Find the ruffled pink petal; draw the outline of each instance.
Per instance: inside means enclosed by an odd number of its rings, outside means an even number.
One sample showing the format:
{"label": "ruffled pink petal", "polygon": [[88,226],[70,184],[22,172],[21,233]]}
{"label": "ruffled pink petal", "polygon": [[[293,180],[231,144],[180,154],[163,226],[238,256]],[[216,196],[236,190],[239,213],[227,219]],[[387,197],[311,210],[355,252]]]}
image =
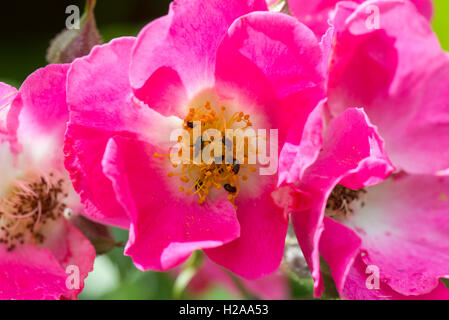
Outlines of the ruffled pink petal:
{"label": "ruffled pink petal", "polygon": [[244,97],[244,101],[240,102],[251,115],[261,113],[265,118],[265,128],[275,128],[279,130],[279,138],[281,145],[287,137],[287,132],[294,123],[295,129],[300,135],[308,115],[324,95],[323,88],[323,77],[320,67],[322,56],[318,41],[310,30],[293,18],[285,14],[269,12],[254,12],[237,19],[232,25],[218,48],[215,74],[217,90],[220,95]]}
{"label": "ruffled pink petal", "polygon": [[359,4],[355,2],[349,1],[341,1],[336,3],[332,18],[330,22],[330,26],[322,37],[320,44],[322,48],[324,58],[323,60],[322,67],[323,73],[327,74],[333,51],[335,43],[335,38],[336,30],[340,30],[343,29],[347,18],[354,12]]}
{"label": "ruffled pink petal", "polygon": [[133,59],[130,70],[130,78],[137,97],[165,115],[175,114],[179,116],[179,105],[186,96],[190,98],[201,90],[212,87],[214,83],[214,73],[216,54],[219,43],[234,20],[243,15],[253,11],[267,11],[265,0],[231,0],[224,2],[217,0],[210,0],[205,2],[189,0],[176,0],[170,7],[169,14],[151,23],[140,32],[133,54]]}
{"label": "ruffled pink petal", "polygon": [[[288,0],[289,8],[292,14],[314,31],[317,36],[320,37],[326,33],[330,25],[329,21],[333,18],[335,7],[342,0]],[[429,20],[433,17],[433,4],[431,0],[410,0],[415,5],[419,12]],[[367,1],[363,0],[352,0],[349,2],[360,4]]]}
{"label": "ruffled pink petal", "polygon": [[131,256],[136,266],[142,270],[166,270],[175,266],[186,260],[194,250],[220,246],[239,237],[240,229],[234,207],[226,198],[209,201],[202,205],[197,204],[197,198],[193,195],[189,196],[179,191],[179,179],[166,177],[170,167],[168,160],[154,157],[154,152],[160,152],[158,146],[147,143],[120,137],[110,139],[103,163],[106,174],[112,181],[119,201],[132,219],[129,240],[126,247],[125,254]]}
{"label": "ruffled pink petal", "polygon": [[66,137],[64,148],[65,156],[65,166],[69,173],[74,188],[79,195],[84,208],[84,214],[93,220],[106,224],[125,228],[129,227],[130,219],[122,207],[115,198],[115,194],[110,181],[104,174],[101,162],[107,142],[111,134],[92,129],[70,125]]}
{"label": "ruffled pink petal", "polygon": [[[186,106],[188,102],[187,91],[178,71],[172,64],[177,65],[176,62],[168,63],[161,61],[161,65],[153,65],[149,59],[154,56],[159,56],[161,51],[156,51],[156,45],[163,47],[168,46],[165,41],[166,37],[171,37],[169,33],[174,11],[170,10],[169,14],[153,21],[141,30],[138,36],[132,55],[132,60],[130,66],[130,82],[134,90],[135,96],[149,106],[164,115],[171,115],[184,116]],[[165,58],[161,56],[161,60],[165,59],[170,60],[168,54]]]}
{"label": "ruffled pink petal", "polygon": [[101,162],[108,139],[114,135],[135,136],[149,134],[150,128],[147,124],[147,113],[150,109],[146,106],[137,104],[134,100],[128,77],[128,72],[132,47],[135,42],[135,38],[127,37],[116,39],[105,45],[95,47],[88,56],[78,59],[74,61],[68,75],[67,96],[70,114],[64,149],[66,157],[65,165],[71,176],[75,189],[80,195],[88,216],[97,221],[127,228],[129,224],[129,218],[121,206],[116,200],[111,183],[104,175]]}
{"label": "ruffled pink petal", "polygon": [[17,139],[20,146],[28,153],[32,153],[34,158],[39,162],[43,152],[49,158],[55,158],[53,162],[62,168],[62,155],[61,151],[68,118],[68,110],[66,102],[66,78],[69,65],[61,64],[54,64],[37,70],[33,73],[25,80],[20,89],[11,106],[7,119],[7,123],[8,129],[13,135],[17,135]]}
{"label": "ruffled pink petal", "polygon": [[320,253],[329,266],[332,274],[333,279],[339,292],[342,292],[349,272],[359,252],[361,244],[361,240],[351,229],[329,218],[325,217],[323,222],[324,228],[320,241]]}
{"label": "ruffled pink petal", "polygon": [[0,299],[7,300],[32,300],[59,299],[63,296],[70,296],[70,291],[66,285],[67,274],[58,261],[48,249],[39,249],[32,245],[21,245],[11,251],[7,251],[3,245],[0,249]]}
{"label": "ruffled pink petal", "polygon": [[116,38],[106,45],[96,46],[89,55],[74,61],[68,75],[67,86],[67,97],[70,113],[70,121],[69,126],[74,125],[101,130],[105,132],[139,134],[147,129],[146,114],[148,107],[140,104],[134,99],[130,85],[127,72],[129,68],[131,50],[136,38],[130,37]]}
{"label": "ruffled pink petal", "polygon": [[[330,25],[328,21],[331,19],[331,14],[339,0],[288,0],[289,8],[292,14],[305,24],[319,37],[325,34],[328,29]],[[354,0],[350,2],[360,3],[364,2],[364,0]]]}
{"label": "ruffled pink petal", "polygon": [[[253,186],[253,190],[247,190],[249,194],[242,193],[236,198],[237,214],[240,225],[240,237],[227,245],[205,251],[209,258],[240,276],[249,279],[259,278],[273,272],[278,268],[283,256],[286,233],[289,219],[284,216],[284,211],[276,203],[272,194],[276,187],[276,176],[257,176],[257,186]],[[254,192],[258,195],[252,198],[250,192]]]}
{"label": "ruffled pink petal", "polygon": [[[373,123],[377,126],[386,143],[387,150],[394,164],[402,169],[412,173],[432,173],[449,168],[449,137],[449,101],[447,88],[449,83],[449,57],[442,49],[427,20],[420,15],[412,4],[403,1],[392,0],[388,1],[373,1],[359,6],[356,10],[337,31],[329,72],[328,91],[330,112],[334,115],[349,107],[363,107]],[[379,9],[380,30],[370,29],[366,25],[369,14],[366,10],[368,5],[376,5]],[[403,29],[404,23],[409,26]],[[435,143],[437,135],[439,143]]]}
{"label": "ruffled pink petal", "polygon": [[[297,202],[305,201],[311,204],[311,209],[298,211],[292,215],[292,220],[299,243],[311,270],[315,283],[315,295],[319,296],[323,290],[319,266],[319,246],[321,234],[324,228],[323,221],[325,207],[328,197],[335,186],[342,181],[358,188],[380,182],[391,173],[393,169],[383,148],[383,141],[379,136],[375,127],[370,124],[362,109],[348,109],[330,123],[325,133],[321,152],[316,161],[304,172],[303,179],[300,183]],[[373,180],[370,171],[375,176]]]}
{"label": "ruffled pink petal", "polygon": [[278,185],[285,183],[294,183],[301,180],[304,172],[308,167],[314,163],[320,153],[323,141],[322,135],[323,133],[323,114],[322,107],[323,101],[310,114],[304,127],[300,143],[297,144],[286,142],[283,147],[279,159],[279,180]]}
{"label": "ruffled pink petal", "polygon": [[0,139],[8,139],[8,135],[6,121],[7,113],[9,112],[11,103],[17,95],[17,89],[7,84],[0,82]]}
{"label": "ruffled pink petal", "polygon": [[449,256],[449,218],[447,214],[449,209],[449,178],[443,177],[412,175],[397,175],[375,186],[369,188],[364,207],[352,215],[345,224],[354,230],[362,240],[362,259],[368,265],[374,265],[379,268],[381,279],[398,293],[405,295],[421,295],[429,293],[438,286],[439,278],[449,277],[449,267],[447,263]]}
{"label": "ruffled pink petal", "polygon": [[[189,289],[196,293],[200,293],[215,285],[222,285],[231,291],[230,292],[236,296],[241,297],[241,293],[229,274],[221,267],[207,259],[201,268],[189,284]],[[240,279],[244,285],[249,291],[262,299],[273,300],[277,300],[288,299],[289,295],[289,290],[288,279],[279,269],[276,272],[268,276],[254,280]]]}
{"label": "ruffled pink petal", "polygon": [[93,266],[96,254],[95,249],[87,238],[66,219],[61,219],[55,224],[51,230],[51,233],[46,234],[46,238],[43,246],[51,251],[53,255],[59,262],[61,266],[64,270],[72,270],[70,269],[76,267],[79,272],[79,285],[78,289],[74,288],[66,298],[76,299],[78,295],[82,290],[84,286],[84,280],[93,269]]}
{"label": "ruffled pink petal", "polygon": [[[291,217],[297,239],[303,253],[306,261],[311,271],[311,275],[314,281],[314,297],[320,297],[324,290],[323,280],[320,271],[319,242],[324,228],[322,223],[324,207],[323,206],[326,200],[324,197],[320,199],[318,197],[314,197],[312,203],[316,203],[320,205],[314,205],[311,209],[301,212],[296,212],[292,213]],[[304,196],[300,193],[297,197],[301,199]]]}
{"label": "ruffled pink petal", "polygon": [[437,287],[429,293],[416,296],[410,296],[402,295],[392,289],[388,285],[381,281],[380,280],[378,289],[374,286],[376,285],[374,278],[369,278],[374,276],[373,269],[368,269],[366,264],[364,263],[359,255],[356,259],[347,278],[344,289],[341,293],[341,298],[351,300],[449,300],[449,291],[443,283],[442,281],[439,281]]}

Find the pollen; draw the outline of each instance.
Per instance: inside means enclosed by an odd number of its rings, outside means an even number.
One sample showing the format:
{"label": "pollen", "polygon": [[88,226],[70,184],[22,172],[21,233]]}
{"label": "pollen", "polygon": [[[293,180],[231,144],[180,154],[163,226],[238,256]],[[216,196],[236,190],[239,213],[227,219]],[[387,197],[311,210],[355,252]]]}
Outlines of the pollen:
{"label": "pollen", "polygon": [[[256,171],[255,165],[248,162],[250,152],[257,152],[250,143],[251,138],[258,138],[254,135],[249,137],[245,136],[242,144],[237,143],[236,137],[227,137],[227,129],[242,131],[251,127],[250,115],[241,111],[232,112],[225,106],[212,106],[209,101],[198,107],[191,107],[183,123],[183,129],[189,133],[190,139],[184,149],[188,154],[187,160],[176,166],[171,165],[175,169],[167,173],[168,178],[178,177],[185,187],[178,187],[179,192],[189,195],[197,195],[199,204],[204,204],[207,198],[216,190],[227,193],[227,199],[236,207],[235,200],[241,191],[240,182],[248,180],[251,173]],[[201,162],[194,161],[209,145],[214,145],[221,149],[221,157],[211,157],[213,161],[204,161],[201,156]],[[204,133],[212,128],[221,134],[221,140],[215,140],[214,136],[209,137],[208,141],[203,141]],[[158,158],[166,158],[170,160],[170,156],[155,153],[154,156]],[[194,130],[201,132],[199,137],[194,141]],[[181,150],[177,153],[181,155]],[[239,158],[238,154],[243,156]]]}
{"label": "pollen", "polygon": [[333,190],[326,204],[325,215],[338,221],[344,220],[349,217],[356,210],[357,206],[361,208],[365,207],[365,196],[367,192],[365,189],[352,190],[341,185],[337,185]]}
{"label": "pollen", "polygon": [[4,198],[0,199],[0,244],[6,245],[8,251],[14,250],[19,245],[30,242],[37,245],[42,244],[45,240],[45,236],[44,227],[61,217],[67,207],[64,201],[68,196],[64,191],[64,179],[54,179],[53,173],[48,176],[44,176],[28,181],[16,181]]}

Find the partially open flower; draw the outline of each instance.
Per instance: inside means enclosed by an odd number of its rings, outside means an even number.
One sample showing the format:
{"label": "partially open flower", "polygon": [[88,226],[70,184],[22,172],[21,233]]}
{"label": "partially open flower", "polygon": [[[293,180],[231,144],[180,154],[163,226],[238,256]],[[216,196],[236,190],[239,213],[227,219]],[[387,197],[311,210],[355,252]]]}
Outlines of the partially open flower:
{"label": "partially open flower", "polygon": [[62,144],[68,112],[65,100],[65,82],[68,65],[51,65],[43,69],[38,70],[27,78],[18,92],[12,88],[0,83],[0,88],[6,88],[11,90],[0,90],[3,95],[0,101],[9,101],[4,107],[7,118],[5,129],[5,139],[0,141],[0,170],[2,178],[0,182],[0,299],[47,299],[76,298],[83,288],[83,280],[92,269],[95,252],[91,244],[65,217],[69,214],[82,212],[82,207],[63,166]]}

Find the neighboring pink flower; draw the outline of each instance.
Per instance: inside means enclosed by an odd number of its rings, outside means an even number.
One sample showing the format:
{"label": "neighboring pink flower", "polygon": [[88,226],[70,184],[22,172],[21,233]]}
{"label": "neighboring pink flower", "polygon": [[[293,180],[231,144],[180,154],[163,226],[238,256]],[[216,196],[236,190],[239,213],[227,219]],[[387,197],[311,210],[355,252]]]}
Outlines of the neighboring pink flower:
{"label": "neighboring pink flower", "polygon": [[[320,37],[326,33],[330,26],[329,22],[332,18],[337,3],[343,1],[339,0],[288,0],[289,8],[292,14],[314,31],[317,36]],[[429,20],[431,20],[433,13],[433,4],[432,0],[404,0],[413,2],[420,13],[424,15]],[[364,0],[353,0],[353,2],[360,4],[364,2],[371,2]],[[371,15],[374,11],[368,9]]]}
{"label": "neighboring pink flower", "polygon": [[[204,263],[192,279],[187,288],[192,294],[201,294],[216,286],[222,286],[228,290],[234,296],[240,298],[245,298],[230,274],[221,267],[217,265],[208,259],[205,259]],[[242,278],[238,278],[249,292],[259,298],[267,300],[284,300],[290,297],[288,277],[279,269],[267,276],[253,280],[249,280]]]}
{"label": "neighboring pink flower", "polygon": [[7,125],[2,127],[3,138],[0,142],[0,170],[2,178],[0,182],[0,299],[75,299],[84,286],[83,280],[92,269],[96,252],[90,243],[64,216],[69,208],[75,213],[82,212],[82,207],[78,197],[71,186],[70,179],[64,169],[62,147],[65,128],[69,116],[65,100],[65,84],[68,65],[51,65],[35,72],[26,79],[19,91],[0,82],[0,101],[5,102],[2,106],[2,117],[7,116]]}
{"label": "neighboring pink flower", "polygon": [[411,4],[401,1],[379,1],[370,2],[380,8],[380,30],[368,30],[365,25],[366,5],[339,4],[337,11],[327,86],[328,96],[312,114],[307,122],[301,142],[297,145],[287,144],[280,155],[281,182],[295,184],[296,193],[284,192],[290,196],[284,203],[294,212],[292,219],[298,239],[315,281],[315,294],[319,296],[323,289],[319,261],[321,255],[329,265],[338,290],[344,299],[449,299],[449,292],[439,279],[449,277],[449,239],[449,177],[441,175],[449,166],[449,104],[447,88],[449,84],[449,57],[441,49],[427,22]]}
{"label": "neighboring pink flower", "polygon": [[[331,41],[327,85],[330,115],[336,116],[348,107],[363,107],[372,122],[377,126],[382,137],[385,141],[389,156],[397,168],[412,173],[424,173],[431,174],[449,168],[449,129],[448,106],[449,94],[447,88],[449,81],[449,56],[441,47],[438,39],[425,19],[417,13],[413,5],[405,1],[374,1],[356,7],[350,4],[340,6],[335,16],[335,25]],[[370,30],[366,26],[366,20],[369,15],[366,11],[367,5],[376,5],[379,9],[380,30]],[[406,23],[410,26],[404,29],[402,23]],[[434,143],[436,136],[439,143]]]}
{"label": "neighboring pink flower", "polygon": [[[125,251],[140,270],[167,270],[185,261],[194,250],[203,249],[212,260],[245,278],[256,278],[270,273],[277,269],[282,258],[287,225],[282,209],[275,205],[271,195],[276,186],[277,176],[261,176],[243,164],[239,167],[229,167],[229,175],[217,169],[202,189],[204,174],[197,165],[173,168],[169,160],[154,155],[167,155],[173,143],[169,139],[173,129],[191,128],[190,119],[200,115],[217,122],[243,123],[254,128],[278,128],[280,148],[287,137],[287,130],[293,123],[300,133],[307,116],[322,95],[322,77],[319,70],[321,55],[319,44],[311,31],[288,15],[268,12],[265,0],[198,1],[185,0],[173,2],[168,15],[154,21],[145,27],[136,38],[121,38],[94,49],[90,55],[74,62],[68,76],[68,99],[70,119],[66,136],[66,166],[89,215],[95,220],[123,227],[130,227],[130,236]],[[182,170],[191,171],[195,178],[185,175],[173,176]],[[195,186],[203,191],[188,195],[185,190],[195,190]],[[225,175],[230,181],[217,183]]]}
{"label": "neighboring pink flower", "polygon": [[7,128],[6,119],[10,104],[14,99],[17,94],[17,89],[11,86],[4,83],[0,82],[0,139],[7,139],[8,135]]}

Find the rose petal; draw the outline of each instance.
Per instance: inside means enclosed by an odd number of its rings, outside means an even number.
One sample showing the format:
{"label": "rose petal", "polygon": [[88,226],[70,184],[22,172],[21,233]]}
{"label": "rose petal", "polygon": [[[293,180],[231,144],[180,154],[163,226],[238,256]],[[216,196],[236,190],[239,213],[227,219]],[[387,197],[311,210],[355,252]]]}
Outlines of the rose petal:
{"label": "rose petal", "polygon": [[[363,107],[373,123],[379,128],[379,132],[385,140],[388,153],[395,165],[411,173],[427,173],[431,174],[449,167],[449,146],[444,146],[449,140],[449,101],[447,88],[449,81],[449,57],[441,48],[438,40],[428,23],[417,11],[411,3],[401,1],[391,0],[389,1],[371,1],[358,7],[338,30],[330,64],[328,85],[329,107],[333,115],[352,107]],[[367,28],[368,6],[376,6],[379,10],[380,29]],[[434,143],[434,136],[440,137],[438,145]],[[404,22],[409,26],[403,29]]]}
{"label": "rose petal", "polygon": [[[319,296],[323,290],[319,267],[319,246],[321,234],[324,228],[323,221],[325,206],[328,198],[334,187],[342,181],[359,188],[381,181],[391,173],[393,169],[383,148],[383,142],[377,132],[376,128],[372,126],[363,111],[359,109],[348,109],[330,123],[325,133],[322,150],[316,161],[304,172],[303,179],[299,185],[298,202],[305,201],[313,205],[308,211],[302,208],[302,212],[298,212],[292,215],[292,220],[298,240],[307,262],[312,271],[312,276],[315,281],[315,295]],[[372,171],[376,179],[370,179]]]}
{"label": "rose petal", "polygon": [[115,199],[115,195],[110,181],[104,176],[101,162],[108,139],[114,135],[135,136],[149,134],[150,128],[147,124],[147,112],[151,112],[147,106],[135,104],[128,77],[131,50],[136,38],[126,37],[116,39],[105,45],[95,47],[88,56],[78,59],[74,61],[68,75],[67,86],[67,98],[70,111],[70,119],[67,130],[64,151],[66,156],[65,165],[71,176],[74,188],[80,195],[88,216],[97,221],[127,228],[129,224],[129,218],[121,206]]}
{"label": "rose petal", "polygon": [[[166,270],[175,266],[186,260],[194,250],[220,246],[238,237],[241,232],[233,206],[226,198],[209,201],[202,205],[196,203],[197,198],[193,195],[188,196],[178,190],[176,177],[172,178],[167,177],[167,168],[171,167],[169,162],[164,159],[159,159],[153,156],[159,149],[151,144],[125,138],[117,137],[110,140],[103,162],[106,175],[111,179],[119,201],[123,206],[131,218],[131,224],[130,237],[124,254],[131,256],[136,266],[142,270]],[[169,166],[165,166],[160,162],[166,162]]]}
{"label": "rose petal", "polygon": [[289,220],[284,217],[283,209],[277,206],[272,196],[272,192],[276,187],[276,176],[258,176],[255,182],[258,186],[252,186],[253,196],[248,192],[242,190],[236,199],[237,215],[241,230],[239,238],[228,244],[217,248],[206,250],[206,254],[215,262],[232,271],[242,277],[249,279],[259,278],[273,272],[278,268],[283,256],[286,234]]}
{"label": "rose petal", "polygon": [[[289,8],[292,14],[314,31],[317,36],[319,37],[326,33],[329,27],[329,22],[334,14],[335,6],[343,2],[338,0],[288,0]],[[410,0],[415,5],[419,12],[430,21],[433,15],[433,4],[431,0]],[[344,2],[349,3],[360,4],[367,1],[363,0],[353,0]]]}
{"label": "rose petal", "polygon": [[7,251],[3,245],[0,249],[0,299],[29,300],[59,299],[63,296],[70,296],[70,291],[66,286],[66,280],[67,276],[64,270],[48,249],[39,249],[32,245],[21,245],[11,251]]}
{"label": "rose petal", "polygon": [[6,121],[7,114],[9,111],[11,102],[13,101],[17,94],[17,89],[7,84],[0,82],[0,139],[4,139],[9,140],[8,135]]}
{"label": "rose petal", "polygon": [[[200,90],[212,87],[214,83],[213,75],[217,48],[222,38],[233,21],[239,17],[252,11],[266,11],[267,7],[264,0],[229,0],[225,4],[218,0],[210,0],[206,2],[201,2],[190,0],[177,0],[171,4],[169,14],[151,23],[140,32],[133,54],[133,59],[130,70],[131,83],[137,97],[165,115],[181,115],[177,113],[171,113],[171,109],[176,112],[178,107],[176,104],[182,102],[185,96],[191,98]],[[164,96],[177,97],[176,101],[165,101]],[[149,85],[158,82],[157,86]]]}
{"label": "rose petal", "polygon": [[381,279],[397,292],[404,295],[421,295],[429,293],[437,287],[440,278],[449,276],[448,259],[448,242],[449,218],[447,214],[449,206],[448,194],[449,182],[447,177],[422,176],[417,175],[400,175],[386,180],[380,184],[369,188],[364,207],[350,217],[345,224],[353,229],[362,240],[363,260],[367,265],[375,265],[379,268]]}
{"label": "rose petal", "polygon": [[[312,32],[293,18],[281,13],[263,12],[255,12],[239,18],[233,23],[218,49],[216,69],[215,73],[217,90],[223,96],[243,96],[246,100],[241,103],[250,114],[263,113],[267,123],[264,128],[274,128],[279,130],[279,141],[281,146],[287,137],[287,133],[291,126],[295,125],[297,131],[301,134],[308,115],[316,105],[323,97],[323,90],[322,86],[323,76],[319,67],[322,57],[319,44]],[[260,126],[262,124],[253,122]]]}
{"label": "rose petal", "polygon": [[381,281],[378,282],[379,286],[377,289],[374,277],[376,276],[374,269],[368,268],[359,255],[356,259],[354,264],[347,278],[343,292],[341,294],[341,299],[356,300],[449,300],[449,291],[441,280],[438,285],[434,290],[427,294],[416,296],[406,296],[398,293],[391,289],[388,285]]}
{"label": "rose petal", "polygon": [[60,167],[62,170],[62,155],[61,151],[68,118],[68,110],[66,102],[66,78],[69,65],[55,64],[38,70],[33,73],[25,80],[12,104],[7,119],[8,130],[13,135],[17,135],[18,144],[22,147],[23,152],[30,155],[36,164],[49,165],[48,162],[51,161],[51,165]]}
{"label": "rose petal", "polygon": [[51,251],[53,255],[59,262],[62,268],[65,270],[71,271],[72,270],[67,268],[76,268],[76,275],[79,275],[79,279],[78,288],[75,287],[67,298],[71,298],[76,299],[78,295],[82,290],[84,286],[84,280],[93,269],[93,266],[96,254],[95,249],[87,238],[66,219],[60,219],[57,224],[53,225],[50,233],[46,234],[46,238],[43,246]]}

